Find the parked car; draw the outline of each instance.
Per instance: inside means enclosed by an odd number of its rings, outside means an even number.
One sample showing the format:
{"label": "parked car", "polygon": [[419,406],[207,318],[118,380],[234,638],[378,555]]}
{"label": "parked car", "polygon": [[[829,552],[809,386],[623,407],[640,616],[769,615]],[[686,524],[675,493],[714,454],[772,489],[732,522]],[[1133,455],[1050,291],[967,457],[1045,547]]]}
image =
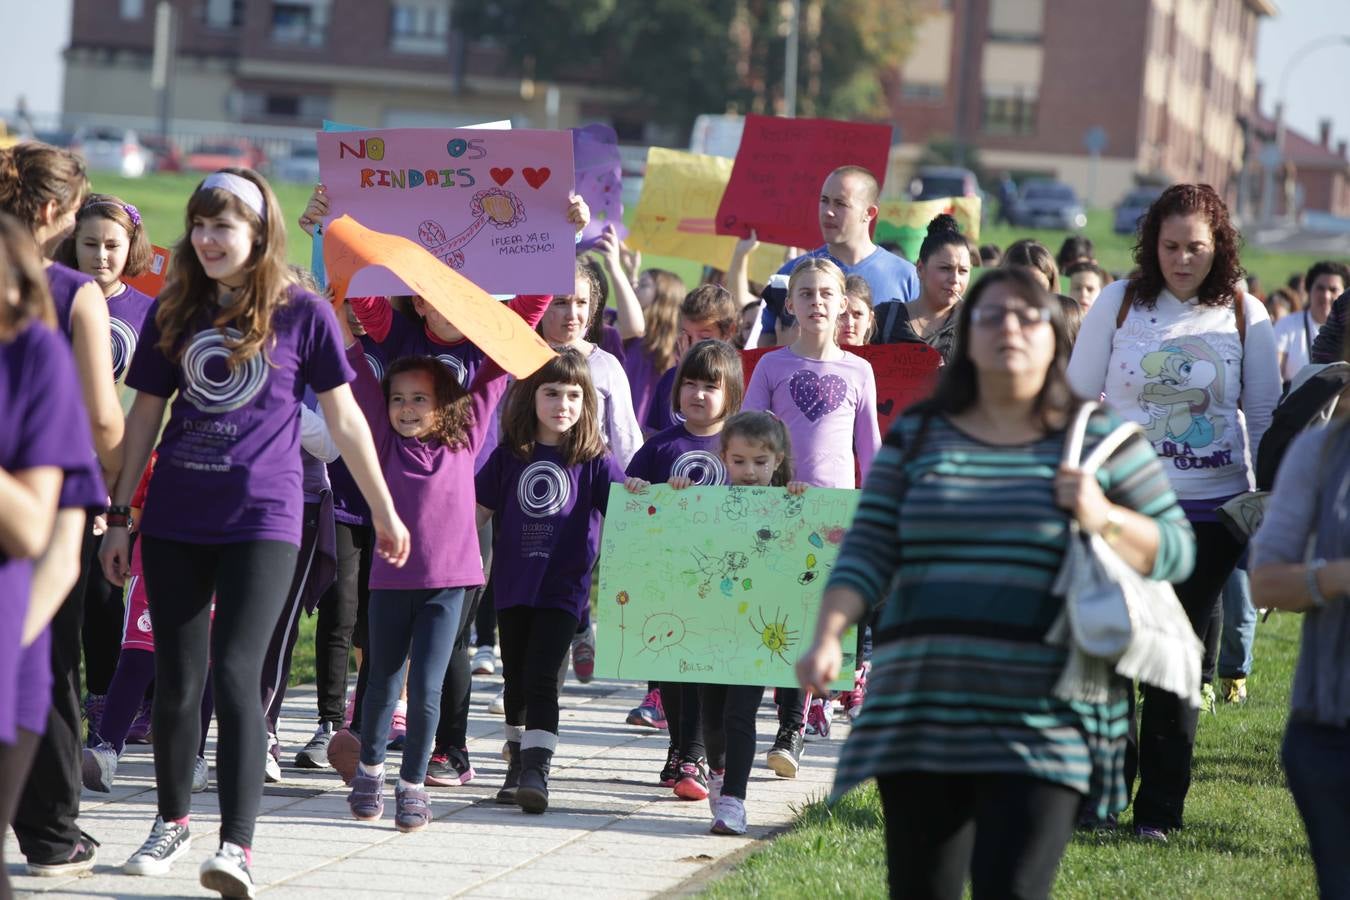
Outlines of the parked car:
{"label": "parked car", "polygon": [[152,154],[143,146],[136,132],[128,129],[104,127],[85,127],[77,130],[71,141],[70,149],[83,157],[89,169],[93,171],[111,171],[130,178],[141,177],[152,168]]}
{"label": "parked car", "polygon": [[55,129],[37,130],[30,135],[20,138],[24,140],[31,140],[62,148],[71,148],[74,137],[74,132],[70,130]]}
{"label": "parked car", "polygon": [[152,155],[153,171],[160,172],[177,172],[183,169],[183,158],[180,148],[172,139],[159,135],[141,135],[141,142]]}
{"label": "parked car", "polygon": [[1143,216],[1154,201],[1161,195],[1163,188],[1156,186],[1145,186],[1132,189],[1119,201],[1115,208],[1113,228],[1116,234],[1132,234],[1136,231],[1138,222]]}
{"label": "parked car", "polygon": [[982,195],[975,174],[969,169],[958,167],[925,166],[918,169],[911,180],[909,187],[910,200],[919,201],[939,199],[950,197],[974,197]]}
{"label": "parked car", "polygon": [[292,148],[290,155],[273,161],[271,172],[274,179],[281,181],[314,184],[319,181],[319,166],[317,146],[313,144],[301,144]]}
{"label": "parked car", "polygon": [[1086,213],[1073,188],[1062,182],[1038,180],[1028,182],[1023,185],[1011,210],[1011,222],[1018,227],[1046,228],[1065,230],[1081,229],[1087,225]]}
{"label": "parked car", "polygon": [[200,172],[211,172],[228,167],[240,167],[260,170],[265,162],[265,157],[261,149],[247,140],[240,139],[236,141],[226,141],[203,144],[187,154],[184,165],[185,170]]}

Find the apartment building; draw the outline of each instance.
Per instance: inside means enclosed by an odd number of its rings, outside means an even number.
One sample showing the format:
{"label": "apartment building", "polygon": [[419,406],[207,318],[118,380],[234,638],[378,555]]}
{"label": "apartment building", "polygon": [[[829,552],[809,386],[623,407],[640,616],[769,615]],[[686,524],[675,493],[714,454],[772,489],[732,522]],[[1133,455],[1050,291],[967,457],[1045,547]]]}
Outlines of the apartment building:
{"label": "apartment building", "polygon": [[[992,172],[1038,173],[1061,178],[1101,205],[1113,202],[1139,179],[1205,181],[1233,197],[1244,158],[1245,138],[1240,117],[1251,113],[1255,91],[1255,54],[1258,20],[1276,13],[1272,0],[928,0],[931,8],[920,27],[915,53],[903,66],[894,96],[894,115],[909,153],[915,155],[930,138],[952,135],[977,148],[984,166]],[[1089,153],[1090,131],[1105,139],[1095,166]]]}

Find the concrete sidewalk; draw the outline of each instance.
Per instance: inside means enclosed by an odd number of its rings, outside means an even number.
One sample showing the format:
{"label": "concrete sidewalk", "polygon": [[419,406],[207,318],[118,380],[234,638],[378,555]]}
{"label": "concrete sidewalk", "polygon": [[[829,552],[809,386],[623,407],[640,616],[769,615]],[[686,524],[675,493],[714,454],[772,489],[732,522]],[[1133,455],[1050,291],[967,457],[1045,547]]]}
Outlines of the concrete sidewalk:
{"label": "concrete sidewalk", "polygon": [[[486,704],[501,686],[499,677],[475,678],[468,747],[478,777],[466,787],[431,789],[435,821],[423,832],[406,836],[394,830],[392,780],[386,793],[386,816],[376,824],[355,822],[345,805],[346,790],[334,772],[290,768],[294,755],[310,736],[315,706],[313,687],[293,689],[285,705],[282,727],[283,782],[266,787],[255,839],[254,879],[265,896],[330,898],[392,895],[513,899],[525,895],[634,898],[691,892],[722,867],[791,822],[795,809],[827,792],[847,727],[838,717],[830,740],[810,739],[798,778],[781,780],[762,764],[777,727],[769,690],[758,721],[759,747],[747,797],[750,833],[740,838],[711,835],[708,803],[683,801],[654,784],[666,756],[668,734],[624,725],[625,714],[643,698],[641,686],[618,682],[568,683],[563,693],[560,747],[554,761],[549,812],[535,817],[492,801],[506,768],[499,755],[503,737],[503,718],[486,713]],[[123,756],[113,794],[84,793],[81,826],[102,843],[95,872],[82,878],[49,879],[26,876],[13,835],[6,835],[5,853],[15,891],[53,897],[216,896],[198,885],[197,868],[217,847],[219,821],[213,769],[210,790],[193,798],[193,850],[164,878],[123,876],[118,868],[146,837],[156,812],[150,748],[131,746]],[[391,779],[397,774],[398,754],[390,754]]]}

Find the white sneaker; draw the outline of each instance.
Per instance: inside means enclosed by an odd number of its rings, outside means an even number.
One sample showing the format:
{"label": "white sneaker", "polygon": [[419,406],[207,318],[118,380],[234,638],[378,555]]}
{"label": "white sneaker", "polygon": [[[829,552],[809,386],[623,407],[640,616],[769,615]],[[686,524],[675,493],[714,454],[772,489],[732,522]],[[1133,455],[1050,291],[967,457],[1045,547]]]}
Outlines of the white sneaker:
{"label": "white sneaker", "polygon": [[81,773],[83,786],[92,791],[109,794],[115,778],[118,762],[118,754],[109,743],[103,742],[95,747],[85,747],[82,752]]}
{"label": "white sneaker", "polygon": [[265,753],[265,765],[264,774],[266,783],[279,783],[282,779],[282,775],[279,763],[268,749]]}
{"label": "white sneaker", "polygon": [[189,851],[191,842],[188,826],[167,822],[157,816],[150,834],[143,844],[127,861],[122,868],[124,874],[146,876],[167,874],[174,861]]}
{"label": "white sneaker", "polygon": [[494,698],[488,703],[488,712],[497,715],[504,715],[505,711],[504,698],[504,689],[498,692]]}
{"label": "white sneaker", "polygon": [[[199,756],[195,762],[191,790],[192,793],[198,793],[206,791],[208,787],[209,775],[207,762],[204,756]],[[278,778],[279,776],[279,766],[278,768]],[[271,759],[270,752],[269,759]]]}
{"label": "white sneaker", "polygon": [[728,796],[719,796],[716,810],[713,817],[711,832],[715,834],[726,835],[744,835],[748,828],[744,801],[739,798]]}
{"label": "white sneaker", "polygon": [[715,817],[717,812],[717,804],[720,799],[724,780],[724,772],[720,773],[710,771],[708,781],[708,800],[710,811]]}
{"label": "white sneaker", "polygon": [[216,854],[201,865],[199,872],[199,879],[202,886],[229,898],[252,898],[254,894],[254,885],[244,849],[230,842],[224,842]]}
{"label": "white sneaker", "polygon": [[486,645],[477,648],[472,658],[472,675],[493,675],[496,669],[495,656],[492,647]]}

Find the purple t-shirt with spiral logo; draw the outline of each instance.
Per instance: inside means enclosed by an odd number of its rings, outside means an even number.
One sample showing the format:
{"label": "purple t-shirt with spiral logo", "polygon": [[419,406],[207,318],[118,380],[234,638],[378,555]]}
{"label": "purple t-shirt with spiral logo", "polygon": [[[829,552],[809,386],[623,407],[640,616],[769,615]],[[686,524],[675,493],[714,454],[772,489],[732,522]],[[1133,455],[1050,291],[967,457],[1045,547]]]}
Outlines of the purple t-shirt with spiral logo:
{"label": "purple t-shirt with spiral logo", "polygon": [[[81,464],[66,470],[59,498],[59,509],[85,509],[103,508],[107,501],[107,493],[91,435],[86,427],[82,432],[85,451]],[[73,328],[72,315],[75,295],[85,285],[94,283],[92,278],[58,263],[52,263],[45,270],[56,313],[59,330],[73,350]],[[88,418],[82,399],[79,405],[80,413]]]}
{"label": "purple t-shirt with spiral logo", "polygon": [[726,468],[720,456],[720,434],[697,436],[691,434],[683,424],[677,424],[649,438],[633,457],[627,469],[627,476],[643,479],[654,484],[665,483],[675,476],[688,477],[696,487],[727,484]]}
{"label": "purple t-shirt with spiral logo", "polygon": [[141,530],[149,536],[193,543],[225,543],[249,540],[279,540],[299,545],[303,507],[300,455],[300,409],[306,385],[319,395],[353,380],[331,304],[295,285],[286,303],[276,308],[272,318],[273,341],[246,363],[230,368],[227,340],[239,334],[233,328],[217,329],[203,313],[195,331],[183,337],[184,351],[177,363],[169,360],[157,347],[160,335],[152,306],[125,382],[129,388],[166,398],[179,391],[158,449],[155,477],[151,480]]}
{"label": "purple t-shirt with spiral logo", "polygon": [[497,609],[523,606],[566,610],[580,619],[590,594],[591,573],[599,553],[601,522],[614,482],[622,482],[625,476],[613,454],[606,453],[586,463],[568,466],[555,447],[537,444],[528,463],[504,446],[497,446],[476,477],[477,503],[496,512],[497,524],[494,534],[493,585]]}
{"label": "purple t-shirt with spiral logo", "polygon": [[129,285],[124,285],[124,289],[116,295],[107,299],[110,321],[114,379],[120,382],[124,377],[134,355],[146,317],[155,299]]}

